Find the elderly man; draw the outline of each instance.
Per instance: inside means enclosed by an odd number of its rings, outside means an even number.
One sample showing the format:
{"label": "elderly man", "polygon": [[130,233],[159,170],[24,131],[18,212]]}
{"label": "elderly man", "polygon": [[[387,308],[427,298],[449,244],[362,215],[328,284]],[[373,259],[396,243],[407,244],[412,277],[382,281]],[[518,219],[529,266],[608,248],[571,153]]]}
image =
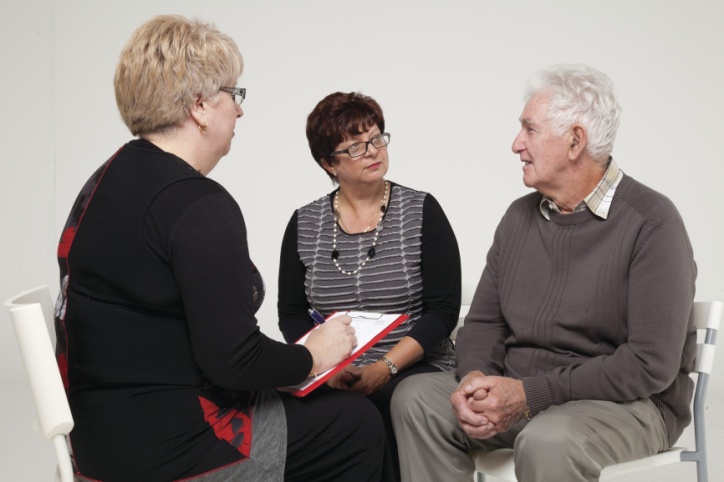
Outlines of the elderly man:
{"label": "elderly man", "polygon": [[523,163],[523,183],[536,191],[514,201],[500,221],[468,316],[457,337],[457,372],[420,375],[408,379],[397,388],[392,407],[404,480],[469,480],[474,468],[468,450],[513,447],[519,481],[596,481],[603,467],[660,452],[671,446],[689,422],[693,383],[688,376],[695,356],[695,330],[687,323],[694,296],[696,271],[691,246],[682,220],[672,201],[623,173],[611,156],[620,110],[610,79],[604,74],[586,66],[557,66],[543,72],[532,82],[520,120],[521,128],[511,147]]}

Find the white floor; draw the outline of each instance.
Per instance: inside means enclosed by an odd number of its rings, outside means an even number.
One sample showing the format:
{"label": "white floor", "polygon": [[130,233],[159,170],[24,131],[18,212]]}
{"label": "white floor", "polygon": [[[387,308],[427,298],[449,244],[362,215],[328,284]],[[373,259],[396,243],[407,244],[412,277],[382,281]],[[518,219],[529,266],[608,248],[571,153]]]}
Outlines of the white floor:
{"label": "white floor", "polygon": [[[49,482],[53,480],[55,468],[54,454],[51,446],[32,428],[34,417],[34,408],[29,388],[26,382],[3,382],[0,386],[0,464],[0,480],[16,482]],[[709,444],[709,478],[711,482],[724,481],[724,418],[720,415],[724,408],[724,395],[710,392],[707,405],[715,408],[707,410],[707,437]],[[640,473],[635,476],[629,476],[612,479],[618,482],[675,482],[696,481],[696,475],[694,463],[681,463]],[[680,443],[690,443],[693,439],[693,430],[690,426],[681,438]],[[498,481],[489,477],[488,482]]]}

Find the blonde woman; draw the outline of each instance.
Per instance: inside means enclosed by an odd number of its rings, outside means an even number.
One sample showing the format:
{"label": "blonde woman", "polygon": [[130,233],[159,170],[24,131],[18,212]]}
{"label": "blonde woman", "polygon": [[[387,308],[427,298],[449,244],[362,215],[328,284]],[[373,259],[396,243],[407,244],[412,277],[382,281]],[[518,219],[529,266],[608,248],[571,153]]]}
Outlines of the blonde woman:
{"label": "blonde woman", "polygon": [[58,247],[62,287],[57,312],[58,356],[76,425],[70,436],[79,479],[136,481],[201,480],[375,480],[379,477],[384,431],[374,406],[362,396],[323,390],[302,400],[277,393],[273,388],[302,382],[312,373],[326,370],[348,356],[356,342],[349,317],[323,325],[304,346],[285,345],[261,334],[254,316],[264,297],[263,280],[249,257],[244,222],[240,208],[223,187],[206,177],[230,148],[246,90],[235,85],[244,64],[233,40],[206,23],[175,16],[159,16],[137,29],[121,54],[115,77],[116,99],[123,119],[136,139],[123,146],[89,178],[72,209]]}

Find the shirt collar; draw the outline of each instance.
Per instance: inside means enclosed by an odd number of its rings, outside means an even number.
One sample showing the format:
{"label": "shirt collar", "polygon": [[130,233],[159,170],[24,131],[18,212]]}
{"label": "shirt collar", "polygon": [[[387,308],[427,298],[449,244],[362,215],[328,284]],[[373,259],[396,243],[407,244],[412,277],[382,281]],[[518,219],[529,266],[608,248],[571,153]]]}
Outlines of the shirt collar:
{"label": "shirt collar", "polygon": [[[612,200],[617,187],[623,176],[623,171],[621,171],[612,157],[610,160],[607,169],[602,178],[592,192],[577,205],[573,212],[578,212],[589,208],[593,214],[605,220],[607,218]],[[561,213],[559,208],[552,199],[544,195],[540,204],[540,210],[543,216],[550,221],[550,211]]]}

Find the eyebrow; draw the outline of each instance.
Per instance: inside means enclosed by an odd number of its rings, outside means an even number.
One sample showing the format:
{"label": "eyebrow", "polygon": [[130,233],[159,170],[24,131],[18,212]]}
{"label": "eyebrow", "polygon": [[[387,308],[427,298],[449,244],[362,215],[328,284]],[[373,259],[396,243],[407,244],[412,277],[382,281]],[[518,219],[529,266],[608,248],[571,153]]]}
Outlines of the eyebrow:
{"label": "eyebrow", "polygon": [[536,123],[532,122],[529,118],[519,118],[519,122],[522,124],[530,125],[534,125]]}
{"label": "eyebrow", "polygon": [[[378,128],[370,132],[370,139],[377,136],[382,134],[383,132]],[[353,141],[354,141],[353,144],[349,144],[351,145],[362,142],[367,142],[354,139],[347,139],[349,140],[343,142],[342,144],[344,144],[344,142]],[[359,133],[354,137],[359,136],[365,134],[367,131]]]}

